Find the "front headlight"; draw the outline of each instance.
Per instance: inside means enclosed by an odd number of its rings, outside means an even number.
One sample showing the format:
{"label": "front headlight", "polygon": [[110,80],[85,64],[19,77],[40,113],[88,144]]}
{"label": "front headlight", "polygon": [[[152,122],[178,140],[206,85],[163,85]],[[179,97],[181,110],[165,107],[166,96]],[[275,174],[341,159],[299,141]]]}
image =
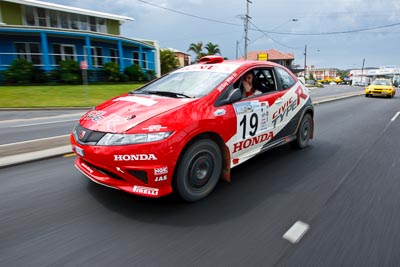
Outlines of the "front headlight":
{"label": "front headlight", "polygon": [[116,134],[108,133],[101,138],[97,145],[103,146],[120,145],[136,144],[143,143],[158,141],[168,138],[172,133],[173,132],[158,132],[158,133],[136,134]]}

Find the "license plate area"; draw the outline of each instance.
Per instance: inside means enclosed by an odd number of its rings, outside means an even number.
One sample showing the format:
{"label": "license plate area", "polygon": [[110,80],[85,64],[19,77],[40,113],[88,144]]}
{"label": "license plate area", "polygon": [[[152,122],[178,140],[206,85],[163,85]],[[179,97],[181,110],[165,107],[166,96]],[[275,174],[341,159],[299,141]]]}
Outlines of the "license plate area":
{"label": "license plate area", "polygon": [[77,146],[75,146],[75,152],[79,155],[83,157],[84,157],[84,150],[81,148]]}

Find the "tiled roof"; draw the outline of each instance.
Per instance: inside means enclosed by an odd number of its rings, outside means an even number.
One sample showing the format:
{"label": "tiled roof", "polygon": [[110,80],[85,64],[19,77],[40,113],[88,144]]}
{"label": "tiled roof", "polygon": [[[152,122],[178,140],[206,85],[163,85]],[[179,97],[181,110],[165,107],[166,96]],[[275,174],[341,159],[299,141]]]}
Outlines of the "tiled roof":
{"label": "tiled roof", "polygon": [[[284,53],[279,51],[275,49],[271,49],[267,50],[262,50],[252,51],[247,54],[247,59],[250,60],[257,60],[257,55],[260,54],[268,54],[268,60],[293,60],[294,58],[294,54],[292,53]],[[244,59],[244,57],[239,58],[242,59]]]}

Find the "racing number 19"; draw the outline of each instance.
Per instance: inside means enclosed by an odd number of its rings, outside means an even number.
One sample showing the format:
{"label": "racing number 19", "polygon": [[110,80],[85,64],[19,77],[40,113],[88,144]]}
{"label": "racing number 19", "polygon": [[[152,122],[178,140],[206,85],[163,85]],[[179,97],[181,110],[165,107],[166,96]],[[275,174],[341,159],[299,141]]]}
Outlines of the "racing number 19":
{"label": "racing number 19", "polygon": [[[254,136],[257,132],[258,124],[258,117],[256,113],[253,113],[250,117],[250,128],[253,129],[249,131],[250,136]],[[240,122],[240,126],[244,125],[243,126],[243,128],[242,139],[246,139],[246,131],[247,121],[247,117],[248,116],[244,115],[242,120]]]}

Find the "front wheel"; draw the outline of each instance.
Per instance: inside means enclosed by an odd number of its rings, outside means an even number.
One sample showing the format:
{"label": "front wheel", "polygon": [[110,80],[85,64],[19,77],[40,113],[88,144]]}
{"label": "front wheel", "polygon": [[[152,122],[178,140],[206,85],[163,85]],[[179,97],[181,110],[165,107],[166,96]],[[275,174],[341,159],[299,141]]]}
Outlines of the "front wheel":
{"label": "front wheel", "polygon": [[196,142],[189,146],[189,148],[184,153],[179,163],[176,174],[174,178],[174,182],[175,188],[180,196],[185,200],[189,202],[193,202],[202,199],[212,192],[218,181],[221,173],[222,165],[222,158],[220,149],[214,141],[208,139],[204,139]]}
{"label": "front wheel", "polygon": [[307,146],[310,138],[313,131],[313,125],[312,118],[310,114],[305,114],[301,121],[299,128],[296,135],[296,139],[293,143],[296,149],[297,148],[303,148]]}

